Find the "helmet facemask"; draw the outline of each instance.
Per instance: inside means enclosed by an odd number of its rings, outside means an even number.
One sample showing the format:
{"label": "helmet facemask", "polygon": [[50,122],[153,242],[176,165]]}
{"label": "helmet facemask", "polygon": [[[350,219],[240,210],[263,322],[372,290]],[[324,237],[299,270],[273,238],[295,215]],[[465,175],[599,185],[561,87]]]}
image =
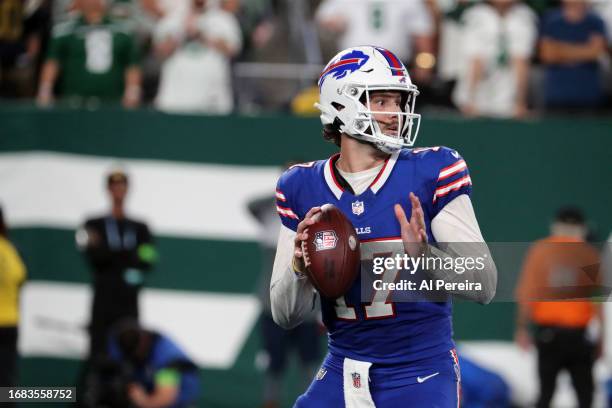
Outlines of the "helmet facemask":
{"label": "helmet facemask", "polygon": [[[351,106],[345,106],[341,104],[333,104],[337,112],[337,117],[346,118],[351,116],[355,118],[352,122],[341,122],[340,131],[359,140],[370,142],[378,149],[387,153],[392,153],[404,147],[412,147],[418,134],[420,123],[420,115],[414,113],[415,101],[418,91],[415,86],[380,86],[349,84],[342,91],[344,97],[351,100]],[[377,91],[384,92],[399,92],[401,96],[401,108],[400,112],[374,111],[371,107],[371,95]],[[382,132],[381,127],[375,117],[381,115],[396,116],[398,126],[395,134],[386,134]]]}

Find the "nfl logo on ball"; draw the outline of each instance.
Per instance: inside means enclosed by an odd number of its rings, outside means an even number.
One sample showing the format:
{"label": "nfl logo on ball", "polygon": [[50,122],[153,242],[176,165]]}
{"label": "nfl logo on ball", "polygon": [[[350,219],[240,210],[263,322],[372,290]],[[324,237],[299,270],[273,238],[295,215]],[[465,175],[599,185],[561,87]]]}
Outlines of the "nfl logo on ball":
{"label": "nfl logo on ball", "polygon": [[328,230],[326,231],[321,231],[316,233],[315,236],[314,243],[317,251],[327,250],[335,248],[338,240],[336,233],[332,230]]}
{"label": "nfl logo on ball", "polygon": [[352,203],[352,210],[353,214],[357,215],[357,216],[361,215],[364,211],[364,202],[362,201],[356,201]]}
{"label": "nfl logo on ball", "polygon": [[360,374],[356,372],[354,372],[350,375],[352,376],[353,384],[354,388],[359,388],[361,387]]}

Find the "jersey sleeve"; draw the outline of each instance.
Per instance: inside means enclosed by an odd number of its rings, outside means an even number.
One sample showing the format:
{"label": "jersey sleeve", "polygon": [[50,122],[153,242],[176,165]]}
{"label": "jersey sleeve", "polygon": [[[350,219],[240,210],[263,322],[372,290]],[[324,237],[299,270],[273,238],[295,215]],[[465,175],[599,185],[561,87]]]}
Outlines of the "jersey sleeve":
{"label": "jersey sleeve", "polygon": [[593,14],[592,17],[592,21],[590,25],[591,33],[592,34],[597,34],[602,35],[605,39],[607,35],[606,24],[602,18],[595,14]]}
{"label": "jersey sleeve", "polygon": [[297,214],[297,205],[292,198],[291,184],[289,178],[290,170],[281,176],[278,181],[275,194],[276,200],[276,208],[283,225],[293,231],[297,231],[297,226],[300,220]]}
{"label": "jersey sleeve", "polygon": [[457,151],[447,148],[443,148],[436,154],[440,155],[436,164],[433,177],[433,191],[432,204],[434,216],[438,214],[447,204],[457,197],[463,194],[470,195],[472,190],[472,183],[467,164]]}
{"label": "jersey sleeve", "polygon": [[561,17],[559,10],[551,10],[544,14],[541,22],[539,36],[543,39],[561,39],[560,32],[560,26],[559,21]]}
{"label": "jersey sleeve", "polygon": [[53,27],[53,29],[46,56],[48,60],[61,61],[65,58],[65,54],[67,46],[68,38],[70,34],[71,30],[69,23],[61,23]]}
{"label": "jersey sleeve", "polygon": [[121,40],[121,55],[122,61],[125,67],[138,66],[140,63],[141,58],[139,49],[136,43],[135,38],[132,33],[124,29],[117,34]]}

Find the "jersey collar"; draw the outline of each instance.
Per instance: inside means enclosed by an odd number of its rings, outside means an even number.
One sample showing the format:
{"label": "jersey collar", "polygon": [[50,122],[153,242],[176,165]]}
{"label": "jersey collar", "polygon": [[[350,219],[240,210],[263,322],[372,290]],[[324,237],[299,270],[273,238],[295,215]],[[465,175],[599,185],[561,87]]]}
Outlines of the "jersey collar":
{"label": "jersey collar", "polygon": [[[337,159],[338,159],[340,155],[338,152],[327,160],[324,167],[324,178],[327,185],[338,201],[342,195],[346,191],[341,185],[336,177],[336,173],[333,168]],[[385,162],[379,173],[369,187],[371,191],[375,194],[382,188],[389,177],[394,167],[400,152],[399,151],[392,154]]]}

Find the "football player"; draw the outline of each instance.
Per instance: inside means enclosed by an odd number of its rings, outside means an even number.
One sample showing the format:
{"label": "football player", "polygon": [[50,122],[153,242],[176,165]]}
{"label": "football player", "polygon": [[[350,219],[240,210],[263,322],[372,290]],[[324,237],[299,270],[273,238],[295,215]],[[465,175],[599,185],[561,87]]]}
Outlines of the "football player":
{"label": "football player", "polygon": [[[452,282],[466,280],[480,284],[481,290],[449,292],[482,303],[489,303],[495,292],[497,272],[483,239],[470,200],[472,182],[466,164],[457,151],[444,147],[412,149],[420,124],[420,116],[414,112],[417,89],[412,83],[405,67],[393,53],[381,47],[361,46],[340,51],[329,63],[319,78],[321,116],[324,137],[338,144],[340,152],[328,159],[294,166],[281,175],[276,189],[277,209],[282,221],[270,290],[273,317],[277,324],[287,328],[295,327],[312,308],[316,293],[304,273],[309,262],[304,243],[309,239],[308,227],[315,223],[321,204],[332,203],[348,217],[360,238],[362,261],[390,251],[416,257],[425,255],[429,258],[474,255],[462,247],[449,244],[445,252],[431,244],[438,243],[481,243],[480,252],[484,252],[484,268],[461,273],[431,267],[419,272],[422,276]],[[452,333],[451,298],[440,301],[394,302],[388,291],[380,290],[368,301],[362,296],[359,278],[347,294],[337,299],[321,299],[323,319],[329,333],[328,355],[309,389],[296,402],[295,407],[457,407],[459,402],[460,374]],[[384,273],[383,280],[393,282],[399,271],[391,269]]]}

